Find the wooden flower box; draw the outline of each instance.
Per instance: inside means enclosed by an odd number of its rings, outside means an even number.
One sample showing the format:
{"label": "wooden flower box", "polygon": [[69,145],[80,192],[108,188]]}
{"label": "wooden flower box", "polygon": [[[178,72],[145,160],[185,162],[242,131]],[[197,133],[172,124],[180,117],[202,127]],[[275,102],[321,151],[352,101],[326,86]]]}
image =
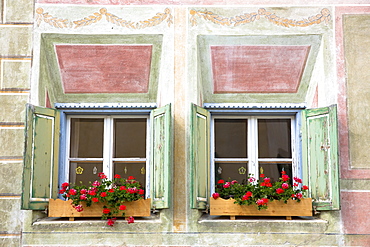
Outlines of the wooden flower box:
{"label": "wooden flower box", "polygon": [[272,201],[268,202],[268,208],[259,210],[257,209],[256,205],[243,205],[235,204],[235,199],[229,199],[227,200],[220,198],[215,199],[211,197],[210,200],[210,215],[226,216],[230,216],[230,220],[235,220],[235,216],[285,216],[287,220],[291,220],[291,216],[312,216],[312,198],[304,198],[299,202],[292,200],[288,200],[287,205],[282,201]]}
{"label": "wooden flower box", "polygon": [[[59,199],[49,199],[49,203],[48,214],[49,217],[69,217],[73,221],[75,217],[101,217],[104,204],[102,203],[94,203],[89,207],[83,205],[84,210],[82,212],[78,212],[73,208],[71,204],[71,200],[66,201]],[[143,217],[150,216],[151,199],[141,199],[141,200],[130,202],[126,202],[122,204],[126,206],[125,215],[125,217],[134,216],[139,217]],[[122,216],[120,214],[118,217]]]}

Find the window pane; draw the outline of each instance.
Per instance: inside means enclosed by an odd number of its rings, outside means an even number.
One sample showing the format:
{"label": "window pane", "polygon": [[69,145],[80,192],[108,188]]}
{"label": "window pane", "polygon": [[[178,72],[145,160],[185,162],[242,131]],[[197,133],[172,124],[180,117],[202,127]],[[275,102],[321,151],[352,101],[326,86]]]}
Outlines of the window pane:
{"label": "window pane", "polygon": [[98,179],[98,173],[103,171],[103,166],[101,162],[92,163],[82,162],[71,162],[70,165],[70,173],[69,171],[70,176],[69,179],[70,183],[79,185],[81,181],[84,185],[90,185],[89,181],[90,182],[92,182]]}
{"label": "window pane", "polygon": [[215,158],[247,158],[247,123],[248,119],[215,119],[214,123],[215,131]]}
{"label": "window pane", "polygon": [[103,158],[103,149],[104,127],[104,119],[76,118],[72,118],[71,121],[70,151],[70,157],[75,158]]}
{"label": "window pane", "polygon": [[291,162],[286,162],[282,163],[276,162],[266,162],[264,163],[260,162],[259,165],[260,168],[261,166],[266,177],[269,177],[274,182],[278,181],[282,174],[280,173],[284,170],[289,177],[291,178],[290,183],[292,180],[292,166]]}
{"label": "window pane", "polygon": [[114,174],[119,174],[123,178],[129,178],[127,177],[132,176],[136,177],[137,182],[138,180],[144,189],[146,185],[146,163],[144,162],[137,162],[133,163],[123,162],[115,162],[114,165]]}
{"label": "window pane", "polygon": [[218,163],[217,161],[216,165],[215,174],[216,181],[215,179],[216,184],[218,180],[222,179],[226,181],[235,180],[236,180],[240,183],[245,182],[248,177],[248,165],[246,162],[242,163]]}
{"label": "window pane", "polygon": [[258,154],[259,158],[292,158],[291,149],[291,119],[258,119]]}
{"label": "window pane", "polygon": [[140,118],[136,119],[114,119],[114,146],[114,158],[131,158],[135,157],[144,158],[146,157],[146,118]]}

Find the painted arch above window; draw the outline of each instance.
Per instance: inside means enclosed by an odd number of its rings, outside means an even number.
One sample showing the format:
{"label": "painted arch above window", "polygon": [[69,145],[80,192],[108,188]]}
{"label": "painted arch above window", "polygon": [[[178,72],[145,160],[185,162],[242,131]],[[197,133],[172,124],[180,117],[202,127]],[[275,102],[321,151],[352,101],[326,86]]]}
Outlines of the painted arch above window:
{"label": "painted arch above window", "polygon": [[56,102],[124,102],[156,102],[162,48],[163,36],[159,34],[136,34],[129,35],[107,34],[103,35],[69,34],[41,33],[40,52],[39,95],[39,106],[51,106]]}
{"label": "painted arch above window", "polygon": [[311,79],[320,49],[322,37],[318,34],[311,34],[309,35],[199,35],[197,40],[199,68],[199,76],[200,84],[203,88],[204,102],[212,102],[221,103],[225,102],[276,103],[274,102],[294,103],[305,102],[306,95],[311,83]]}

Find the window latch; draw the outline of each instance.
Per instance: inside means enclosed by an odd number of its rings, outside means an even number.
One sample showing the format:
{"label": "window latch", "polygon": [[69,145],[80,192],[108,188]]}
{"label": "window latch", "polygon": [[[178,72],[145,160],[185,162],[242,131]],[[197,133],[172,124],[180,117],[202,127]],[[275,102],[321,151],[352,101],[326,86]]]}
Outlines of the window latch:
{"label": "window latch", "polygon": [[207,203],[205,210],[202,211],[207,214],[209,213],[209,205]]}
{"label": "window latch", "polygon": [[156,206],[154,205],[153,204],[152,213],[155,214],[159,212],[159,210],[156,210]]}

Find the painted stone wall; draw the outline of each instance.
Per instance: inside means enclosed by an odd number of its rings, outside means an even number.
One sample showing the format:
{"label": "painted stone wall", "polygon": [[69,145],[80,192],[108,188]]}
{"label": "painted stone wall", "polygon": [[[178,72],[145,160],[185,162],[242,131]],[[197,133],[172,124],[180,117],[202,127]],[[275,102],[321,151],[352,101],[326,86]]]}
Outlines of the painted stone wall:
{"label": "painted stone wall", "polygon": [[[351,1],[348,6],[338,5],[333,1],[310,3],[301,0],[293,6],[285,1],[251,1],[248,6],[244,1],[148,1],[104,0],[0,0],[0,182],[0,221],[0,246],[97,246],[154,245],[159,246],[234,245],[366,246],[370,245],[370,198],[368,151],[369,143],[367,109],[370,104],[368,74],[370,5],[365,1]],[[63,219],[47,219],[43,212],[20,210],[20,199],[22,184],[24,133],[24,107],[27,102],[37,105],[50,106],[57,102],[129,103],[136,102],[156,102],[160,106],[171,103],[173,107],[173,190],[171,207],[148,219],[142,219],[131,225],[119,221],[114,228],[106,226],[105,222],[95,220],[70,222]],[[249,103],[306,103],[309,108],[338,104],[341,180],[341,211],[322,212],[313,219],[295,219],[291,221],[271,219],[244,219],[233,222],[223,219],[216,220],[199,210],[190,208],[189,135],[189,108],[191,103]],[[112,86],[104,81],[110,74],[119,85],[119,78],[125,76],[136,83],[132,88]],[[246,88],[242,81],[250,76],[251,87]],[[232,73],[225,77],[226,65],[233,68]],[[131,56],[119,56],[122,50],[131,52]],[[253,50],[250,56],[244,50],[246,46]],[[275,82],[269,85],[262,84],[266,80]],[[148,69],[149,59],[155,69]],[[215,59],[207,59],[212,52]],[[248,64],[239,61],[254,61]],[[256,67],[256,62],[264,68]]]}
{"label": "painted stone wall", "polygon": [[0,221],[2,222],[0,228],[0,246],[21,246],[21,238],[23,215],[20,209],[20,202],[23,153],[24,139],[23,135],[24,131],[24,107],[28,100],[29,95],[32,52],[32,37],[33,9],[34,5],[33,1],[26,0],[16,1],[9,1],[1,0],[0,3],[0,180],[2,185],[0,187]]}

